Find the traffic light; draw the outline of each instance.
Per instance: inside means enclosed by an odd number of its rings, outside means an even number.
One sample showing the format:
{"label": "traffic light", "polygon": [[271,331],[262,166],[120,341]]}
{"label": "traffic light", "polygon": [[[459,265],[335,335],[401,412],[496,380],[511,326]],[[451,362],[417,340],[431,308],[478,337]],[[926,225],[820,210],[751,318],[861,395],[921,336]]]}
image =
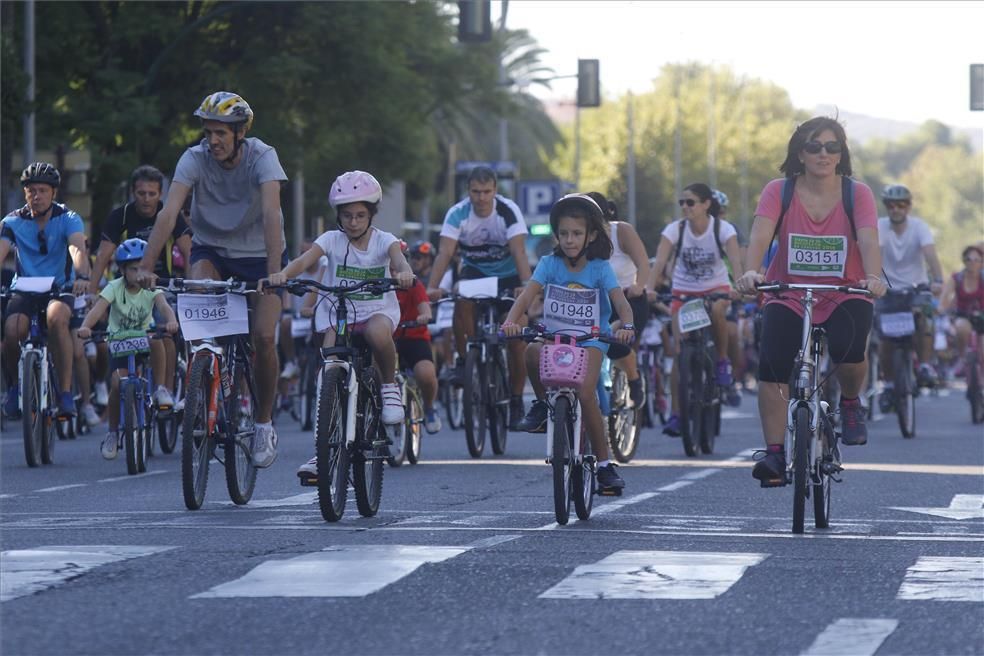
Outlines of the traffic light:
{"label": "traffic light", "polygon": [[597,107],[601,105],[600,88],[600,82],[599,59],[578,59],[578,68],[577,107]]}
{"label": "traffic light", "polygon": [[459,10],[458,38],[459,42],[469,43],[488,42],[492,37],[491,14],[491,0],[463,0],[458,2]]}

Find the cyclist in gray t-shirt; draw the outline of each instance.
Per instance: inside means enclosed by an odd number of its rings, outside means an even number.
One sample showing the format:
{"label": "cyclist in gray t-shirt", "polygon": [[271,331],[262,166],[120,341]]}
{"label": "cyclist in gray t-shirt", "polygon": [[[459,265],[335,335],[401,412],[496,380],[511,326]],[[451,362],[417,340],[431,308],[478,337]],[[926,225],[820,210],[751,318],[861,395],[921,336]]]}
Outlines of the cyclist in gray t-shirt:
{"label": "cyclist in gray t-shirt", "polygon": [[[253,113],[247,102],[235,93],[220,91],[206,97],[194,114],[202,119],[204,137],[200,144],[187,149],[180,159],[163,209],[158,214],[141,266],[146,284],[153,279],[153,266],[188,195],[192,192],[191,219],[193,235],[190,278],[223,280],[232,277],[242,280],[255,281],[281,270],[287,262],[280,196],[281,185],[287,178],[274,148],[255,138],[244,137],[252,125]],[[263,295],[255,300],[254,324],[250,328],[257,360],[254,369],[257,380],[257,419],[253,453],[254,464],[258,467],[270,466],[276,458],[277,435],[271,423],[279,369],[274,330],[281,314],[281,298],[277,295]]]}

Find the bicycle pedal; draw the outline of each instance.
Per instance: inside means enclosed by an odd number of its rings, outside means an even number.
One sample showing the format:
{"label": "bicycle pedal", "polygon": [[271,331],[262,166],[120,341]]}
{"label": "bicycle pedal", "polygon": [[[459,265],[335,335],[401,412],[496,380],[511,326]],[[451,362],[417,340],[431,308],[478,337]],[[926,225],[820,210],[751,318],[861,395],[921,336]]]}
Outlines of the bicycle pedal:
{"label": "bicycle pedal", "polygon": [[770,488],[783,487],[787,485],[786,479],[782,478],[780,479],[776,479],[760,480],[760,487],[765,488]]}
{"label": "bicycle pedal", "polygon": [[623,488],[607,487],[609,488],[599,487],[596,493],[600,496],[608,496],[621,497],[623,492]]}
{"label": "bicycle pedal", "polygon": [[318,485],[318,481],[317,477],[309,474],[303,473],[305,474],[298,474],[300,481],[300,486],[312,486],[316,487]]}

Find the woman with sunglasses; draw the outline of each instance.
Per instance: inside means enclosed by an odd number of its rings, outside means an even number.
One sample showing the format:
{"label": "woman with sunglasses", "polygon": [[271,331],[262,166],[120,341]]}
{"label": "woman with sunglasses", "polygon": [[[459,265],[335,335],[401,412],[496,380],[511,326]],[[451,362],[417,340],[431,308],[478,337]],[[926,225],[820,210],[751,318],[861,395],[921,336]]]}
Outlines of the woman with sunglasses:
{"label": "woman with sunglasses", "polygon": [[[877,297],[884,295],[886,286],[880,276],[881,260],[877,229],[877,209],[871,188],[853,181],[854,205],[852,223],[843,204],[842,177],[852,175],[851,162],[844,129],[834,118],[816,117],[797,127],[789,141],[786,159],[780,167],[786,178],[770,181],[764,188],[756,211],[747,256],[746,272],[738,281],[739,290],[752,295],[756,284],[766,280],[793,283],[836,284],[867,288]],[[752,474],[765,487],[785,485],[784,441],[789,380],[800,342],[803,310],[798,300],[803,292],[789,292],[781,298],[769,297],[764,309],[759,372],[759,410],[767,447],[765,457],[756,463]],[[836,370],[842,393],[840,407],[844,444],[861,445],[867,442],[864,411],[858,398],[866,375],[865,352],[872,321],[872,300],[840,293],[823,293],[814,306],[814,323],[825,326],[830,357],[838,365]],[[756,269],[774,238],[778,238],[778,248],[764,276]],[[782,215],[783,185],[793,185],[791,203]],[[822,261],[823,267],[808,263]]]}
{"label": "woman with sunglasses", "polygon": [[[683,218],[668,225],[662,233],[653,268],[653,289],[661,285],[666,263],[672,258],[676,259],[672,272],[672,295],[700,296],[715,293],[727,293],[732,291],[727,268],[724,260],[726,256],[736,270],[741,262],[736,230],[732,224],[717,217],[720,212],[720,207],[709,185],[695,182],[684,189],[679,200]],[[724,388],[732,384],[731,364],[728,358],[727,315],[730,302],[721,298],[713,303],[711,313],[711,329],[717,353],[716,383]],[[664,433],[673,436],[680,435],[679,395],[672,394],[672,415],[664,428]],[[678,344],[680,331],[678,316],[682,303],[674,299],[671,305],[674,341]],[[677,363],[674,359],[671,375],[673,390],[678,386]]]}

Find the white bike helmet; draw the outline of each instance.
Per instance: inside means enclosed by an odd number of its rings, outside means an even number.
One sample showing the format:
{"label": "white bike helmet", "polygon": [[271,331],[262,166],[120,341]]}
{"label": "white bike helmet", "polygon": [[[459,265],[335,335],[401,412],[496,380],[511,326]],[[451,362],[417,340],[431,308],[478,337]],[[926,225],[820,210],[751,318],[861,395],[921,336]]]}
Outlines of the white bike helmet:
{"label": "white bike helmet", "polygon": [[204,120],[213,120],[225,123],[243,124],[247,130],[251,127],[254,116],[253,112],[247,102],[237,94],[225,91],[218,91],[207,96],[193,115]]}
{"label": "white bike helmet", "polygon": [[727,195],[723,192],[719,190],[716,189],[712,190],[712,195],[718,203],[721,208],[727,208],[729,204],[729,200]]}
{"label": "white bike helmet", "polygon": [[882,193],[882,201],[911,201],[911,194],[908,188],[900,184],[894,184],[885,187]]}
{"label": "white bike helmet", "polygon": [[329,202],[332,208],[336,209],[342,205],[357,202],[363,202],[371,204],[378,203],[382,197],[382,188],[378,181],[369,173],[357,170],[344,173],[335,180],[331,187],[329,195]]}

